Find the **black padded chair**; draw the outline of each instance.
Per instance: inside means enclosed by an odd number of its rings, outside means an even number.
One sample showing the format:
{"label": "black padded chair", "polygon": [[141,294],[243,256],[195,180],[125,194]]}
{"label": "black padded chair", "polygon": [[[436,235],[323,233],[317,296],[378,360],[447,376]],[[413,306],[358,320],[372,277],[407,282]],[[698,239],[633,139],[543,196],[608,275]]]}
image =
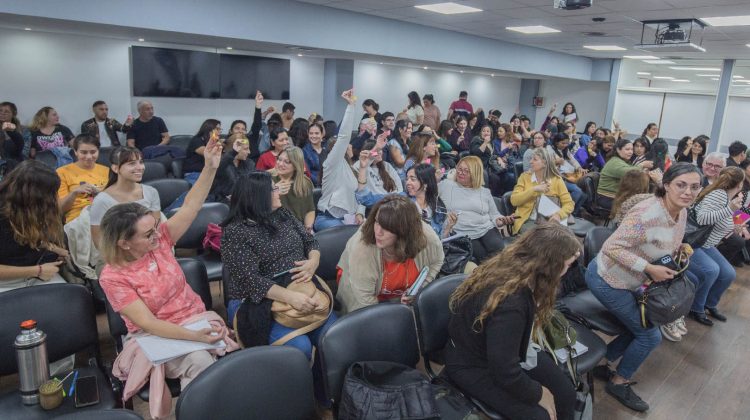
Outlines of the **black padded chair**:
{"label": "black padded chair", "polygon": [[174,178],[181,179],[183,178],[184,174],[183,168],[184,162],[184,158],[178,158],[171,161],[171,165],[169,170]]}
{"label": "black padded chair", "polygon": [[518,180],[523,172],[524,172],[523,166],[523,162],[521,161],[517,161],[514,165],[514,171],[516,178],[516,180]]}
{"label": "black padded chair", "polygon": [[109,420],[142,420],[142,417],[133,411],[125,409],[112,409],[106,410],[91,410],[72,413],[57,417],[56,420],[100,420],[104,419]]}
{"label": "black padded chair", "polygon": [[202,243],[209,223],[219,224],[229,215],[229,208],[226,204],[220,203],[204,203],[201,209],[189,228],[181,238],[177,242],[175,246],[177,248],[198,250],[198,254],[194,258],[203,262],[205,265],[209,280],[220,280],[222,276],[222,270],[223,264],[221,260],[221,256],[215,252],[208,250],[204,250]]}
{"label": "black padded chair", "polygon": [[52,152],[48,150],[43,150],[45,151],[40,151],[36,153],[34,159],[41,162],[54,170],[57,168],[57,159]]}
{"label": "black padded chair", "polygon": [[35,320],[39,329],[47,334],[46,344],[49,361],[57,361],[74,354],[85,352],[89,356],[85,367],[78,368],[80,376],[96,376],[100,403],[87,408],[76,409],[73,400],[67,397],[59,408],[46,412],[39,405],[27,406],[21,403],[20,391],[16,390],[0,395],[0,417],[7,419],[46,419],[69,413],[114,408],[117,404],[117,399],[107,378],[101,368],[97,327],[92,297],[90,292],[84,286],[71,284],[49,284],[31,287],[27,287],[0,293],[0,375],[5,376],[17,373],[16,355],[13,344],[20,331],[20,323],[29,319]]}
{"label": "black padded chair", "polygon": [[107,167],[108,169],[110,166],[110,156],[112,152],[117,147],[101,147],[99,150],[99,154],[97,159],[97,163]]}
{"label": "black padded chair", "polygon": [[[339,403],[346,373],[352,363],[360,361],[388,361],[402,364],[414,368],[419,360],[419,351],[412,310],[407,305],[383,303],[354,311],[339,319],[328,329],[320,341],[319,355],[321,360],[326,397],[334,406],[334,412]],[[388,326],[386,328],[373,328],[374,325]]]}
{"label": "black padded chair", "polygon": [[608,238],[614,231],[613,229],[605,227],[596,227],[590,231],[584,240],[584,263],[586,267],[596,256],[601,249]]}
{"label": "black padded chair", "polygon": [[307,358],[300,350],[289,346],[259,346],[235,352],[224,357],[209,367],[187,386],[178,400],[176,408],[176,419],[181,420],[230,419],[253,418],[268,420],[298,419],[302,420],[315,418],[315,406],[312,375]]}
{"label": "black padded chair", "polygon": [[313,198],[316,211],[317,211],[318,205],[318,203],[322,195],[322,188],[314,188],[313,191]]}
{"label": "black padded chair", "polygon": [[181,148],[181,149],[186,151],[189,144],[193,137],[192,135],[175,135],[170,137],[169,145]]}
{"label": "black padded chair", "polygon": [[189,182],[183,179],[173,178],[166,178],[162,179],[155,179],[143,183],[156,189],[159,195],[162,212],[169,207],[178,197],[189,190],[191,186],[190,186]]}
{"label": "black padded chair", "polygon": [[[212,309],[212,297],[204,266],[200,261],[188,258],[179,258],[177,260],[185,275],[187,284],[200,296],[208,311]],[[105,301],[105,305],[109,330],[115,345],[115,349],[117,353],[121,352],[123,347],[123,339],[128,333],[127,328],[122,318],[119,313],[115,312],[108,301]],[[167,378],[166,382],[173,398],[180,395],[180,381],[177,379]],[[148,383],[138,392],[138,396],[145,401],[149,401],[149,385]]]}
{"label": "black padded chair", "polygon": [[145,169],[142,178],[141,182],[145,183],[149,181],[167,178],[167,172],[165,166],[161,162],[153,161],[144,161]]}
{"label": "black padded chair", "polygon": [[337,275],[336,268],[348,241],[360,227],[356,225],[345,225],[319,231],[314,234],[315,239],[318,241],[320,249],[320,262],[316,274],[326,281],[335,295],[337,290],[336,275]]}
{"label": "black padded chair", "polygon": [[597,172],[590,172],[584,176],[579,183],[580,188],[588,195],[587,203],[585,207],[586,210],[594,219],[603,220],[606,224],[609,220],[610,211],[602,207],[597,204],[597,193],[600,174]]}

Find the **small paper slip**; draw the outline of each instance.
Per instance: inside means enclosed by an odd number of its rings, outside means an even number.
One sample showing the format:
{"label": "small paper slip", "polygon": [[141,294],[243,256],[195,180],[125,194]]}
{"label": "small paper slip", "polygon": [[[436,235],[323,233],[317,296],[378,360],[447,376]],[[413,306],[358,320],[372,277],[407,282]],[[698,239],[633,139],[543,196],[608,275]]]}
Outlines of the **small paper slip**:
{"label": "small paper slip", "polygon": [[551,200],[545,195],[540,196],[539,204],[537,209],[538,213],[545,217],[550,217],[560,211],[560,207]]}
{"label": "small paper slip", "polygon": [[[562,348],[554,351],[557,359],[562,363],[567,362],[569,356],[569,352],[566,348]],[[576,357],[580,356],[588,351],[588,347],[581,343],[577,341],[572,347],[576,353]]]}
{"label": "small paper slip", "polygon": [[[150,361],[155,365],[160,365],[170,360],[196,351],[225,348],[226,344],[223,340],[213,344],[185,340],[169,339],[151,335],[136,338],[138,343]],[[184,326],[187,329],[194,330],[199,330],[211,327],[207,320],[203,319]]]}

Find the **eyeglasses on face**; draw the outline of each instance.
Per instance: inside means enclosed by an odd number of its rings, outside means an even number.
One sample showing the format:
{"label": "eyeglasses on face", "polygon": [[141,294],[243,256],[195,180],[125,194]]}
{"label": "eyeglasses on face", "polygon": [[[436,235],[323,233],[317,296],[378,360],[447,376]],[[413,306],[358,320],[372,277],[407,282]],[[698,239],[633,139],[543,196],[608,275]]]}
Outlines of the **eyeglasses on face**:
{"label": "eyeglasses on face", "polygon": [[724,168],[725,167],[721,164],[716,164],[708,162],[704,162],[704,166],[714,169],[720,170]]}
{"label": "eyeglasses on face", "polygon": [[689,189],[692,194],[698,194],[704,187],[700,184],[689,184],[682,182],[676,182],[671,185],[680,193],[682,193]]}

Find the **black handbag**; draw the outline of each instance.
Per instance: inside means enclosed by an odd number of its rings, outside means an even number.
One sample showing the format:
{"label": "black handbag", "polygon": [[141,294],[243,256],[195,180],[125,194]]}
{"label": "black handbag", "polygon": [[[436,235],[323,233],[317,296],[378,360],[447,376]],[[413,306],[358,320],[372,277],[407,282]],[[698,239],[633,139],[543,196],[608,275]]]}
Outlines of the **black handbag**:
{"label": "black handbag", "polygon": [[473,253],[472,243],[470,237],[464,236],[443,243],[444,261],[440,271],[440,276],[445,275],[463,273],[466,265],[471,260]]}
{"label": "black handbag", "polygon": [[435,402],[435,396],[430,382],[427,377],[415,369],[396,363],[381,361],[369,361],[367,362],[356,362],[351,365],[345,377],[338,414],[339,420],[382,419],[436,419],[441,417]]}
{"label": "black handbag", "polygon": [[685,274],[690,261],[684,258],[684,266],[681,260],[675,261],[671,256],[667,255],[652,263],[656,265],[663,265],[678,272],[673,279],[660,282],[650,282],[639,288],[635,293],[639,309],[642,328],[648,328],[670,323],[687,314],[693,302],[696,287],[694,283],[687,278]]}
{"label": "black handbag", "polygon": [[700,225],[697,220],[695,205],[688,210],[688,214],[683,243],[686,243],[690,245],[694,248],[699,248],[703,246],[711,234],[714,224]]}

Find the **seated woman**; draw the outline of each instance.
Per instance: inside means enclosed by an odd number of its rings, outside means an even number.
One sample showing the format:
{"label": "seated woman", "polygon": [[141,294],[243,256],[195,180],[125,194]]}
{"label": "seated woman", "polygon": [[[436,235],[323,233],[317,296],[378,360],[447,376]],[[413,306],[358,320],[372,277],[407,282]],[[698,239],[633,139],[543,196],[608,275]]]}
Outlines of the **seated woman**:
{"label": "seated woman", "polygon": [[282,206],[291,212],[305,227],[308,232],[312,233],[315,216],[315,206],[313,198],[313,185],[309,178],[304,174],[304,156],[302,151],[299,147],[291,146],[279,154],[276,167],[276,175],[273,180],[280,189],[281,200]]}
{"label": "seated woman", "polygon": [[637,169],[630,169],[621,179],[616,196],[615,196],[610,214],[610,218],[616,227],[620,224],[627,213],[634,205],[651,196],[649,193],[650,187],[650,178],[644,171]]}
{"label": "seated woman", "polygon": [[191,140],[187,146],[186,155],[183,165],[184,177],[192,186],[203,168],[203,152],[207,143],[211,137],[219,138],[222,131],[221,122],[215,119],[206,119],[202,124],[195,136]]}
{"label": "seated woman", "polygon": [[576,160],[580,165],[581,168],[587,171],[593,171],[591,170],[599,171],[604,167],[605,163],[604,153],[599,147],[602,142],[593,139],[592,141],[586,142],[586,146],[581,146],[576,152],[574,156]]}
{"label": "seated woman", "polygon": [[631,165],[637,165],[647,160],[650,151],[651,145],[645,138],[640,137],[633,141],[633,155],[631,159]]}
{"label": "seated woman", "polygon": [[437,168],[440,168],[440,157],[435,139],[431,129],[428,127],[422,131],[415,133],[410,146],[400,179],[402,183],[405,182],[406,174],[410,168],[418,164],[427,163],[432,165]]}
{"label": "seated woman", "polygon": [[256,170],[261,171],[266,171],[275,168],[279,154],[289,146],[291,142],[287,131],[281,126],[270,131],[270,142],[271,148],[262,154],[260,156],[256,164]]}
{"label": "seated woman", "polygon": [[539,131],[534,131],[531,136],[532,140],[528,148],[524,151],[523,158],[523,171],[530,171],[530,160],[534,150],[540,148],[545,148],[547,145],[547,140],[543,132]]}
{"label": "seated woman", "polygon": [[[161,389],[165,396],[170,395],[165,383],[154,383],[165,378],[179,378],[183,389],[215,360],[214,354],[206,350],[196,351],[156,366],[150,364],[134,337],[145,333],[164,338],[194,341],[212,344],[224,340],[229,351],[238,348],[227,336],[227,330],[221,317],[206,308],[201,299],[190,287],[171,249],[188,229],[198,213],[207,195],[220,160],[221,147],[212,139],[204,149],[205,166],[179,211],[167,221],[160,223],[150,210],[138,203],[118,204],[107,211],[101,222],[101,252],[107,264],[100,275],[100,283],[112,308],[122,316],[129,333],[123,348],[114,363],[113,374],[126,383],[122,398],[126,400],[139,391],[146,382],[151,381],[151,390]],[[169,414],[171,404],[163,404],[163,398],[151,398],[149,404],[152,417],[164,417]],[[208,321],[212,327],[198,330],[189,329],[184,326],[200,320]],[[223,354],[223,349],[213,352]]]}
{"label": "seated woman", "polygon": [[540,199],[543,195],[553,200],[560,208],[558,212],[548,217],[549,221],[553,221],[559,223],[566,220],[573,210],[573,202],[555,165],[552,155],[546,149],[535,149],[531,159],[531,170],[522,174],[511,196],[511,202],[516,208],[513,233],[522,233],[530,229],[544,217],[538,211]]}
{"label": "seated woman", "polygon": [[458,116],[455,120],[455,126],[447,139],[453,150],[459,152],[465,152],[469,151],[471,141],[473,136],[471,130],[468,126],[468,120],[463,116]]}
{"label": "seated woman", "polygon": [[505,192],[511,189],[515,182],[513,171],[509,166],[507,162],[507,157],[501,157],[494,154],[492,139],[492,129],[490,125],[486,124],[480,128],[479,135],[471,139],[470,148],[470,154],[479,158],[488,177],[489,188],[493,196],[500,197]]}
{"label": "seated woman", "polygon": [[[317,302],[304,294],[287,288],[291,282],[307,282],[312,281],[320,259],[317,242],[292,213],[282,206],[278,187],[274,185],[270,173],[254,172],[240,178],[235,185],[231,200],[229,217],[222,223],[223,235],[221,242],[222,260],[230,276],[227,284],[228,318],[232,323],[237,315],[252,323],[253,328],[250,335],[243,338],[243,345],[250,347],[272,343],[294,330],[272,320],[271,305],[274,301],[282,302],[301,312],[313,312],[317,307]],[[298,348],[305,353],[309,360],[312,356],[312,347],[317,345],[319,337],[337,318],[333,313],[323,325],[308,333],[289,340],[284,344]]]}
{"label": "seated woman", "polygon": [[315,219],[314,230],[318,231],[332,227],[343,225],[346,219],[353,219],[354,224],[363,224],[365,208],[357,203],[354,194],[357,188],[357,182],[356,175],[352,169],[351,157],[352,151],[349,143],[354,120],[354,105],[353,92],[350,90],[342,93],[342,97],[347,101],[348,105],[341,123],[340,134],[333,145],[323,165],[322,193],[317,206],[320,212]]}
{"label": "seated woman", "polygon": [[445,355],[445,369],[450,379],[462,391],[486,404],[506,418],[513,419],[572,419],[576,400],[575,390],[570,380],[545,351],[535,352],[536,358],[528,358],[533,326],[550,319],[561,278],[580,254],[580,243],[565,227],[551,223],[537,226],[517,239],[499,254],[480,266],[453,293],[450,299],[451,316],[448,329],[450,338]]}
{"label": "seated woman", "polygon": [[601,172],[597,189],[596,203],[601,207],[607,211],[611,210],[613,201],[616,194],[621,179],[628,171],[642,167],[647,163],[645,162],[638,166],[629,164],[633,154],[633,145],[631,141],[626,139],[621,139],[616,142],[611,156],[608,160]]}
{"label": "seated woman", "polygon": [[[578,215],[582,205],[587,199],[586,195],[576,183],[582,178],[586,171],[582,168],[580,164],[569,149],[571,143],[570,138],[567,134],[559,133],[553,139],[551,145],[548,145],[546,149],[550,152],[553,157],[559,173],[569,193],[575,204],[573,214]],[[571,122],[566,124],[570,126]]]}
{"label": "seated woman", "polygon": [[[384,148],[388,146],[384,142],[385,137],[382,133],[378,138],[380,141],[372,139],[366,141],[363,145],[360,154],[360,160],[363,152],[367,152],[370,163],[365,172],[365,179],[360,181],[366,184],[359,184],[360,188],[364,186],[374,194],[378,194],[399,193],[403,192],[403,185],[398,172],[391,164],[383,160]],[[357,173],[361,172],[360,165],[360,161],[352,163],[352,169]]]}
{"label": "seated woman", "polygon": [[226,140],[226,149],[223,155],[208,197],[207,201],[229,203],[229,198],[236,182],[240,177],[255,170],[255,164],[253,160],[249,158],[251,152],[249,139],[243,134],[233,134]]}
{"label": "seated woman", "polygon": [[394,166],[400,176],[404,173],[404,166],[406,162],[406,157],[409,151],[409,143],[411,139],[412,129],[412,122],[402,119],[396,122],[392,138],[387,142],[388,152],[388,162]]}
{"label": "seated woman", "polygon": [[702,166],[707,147],[706,142],[702,137],[699,136],[694,139],[688,137],[685,143],[684,149],[680,152],[676,153],[676,158],[677,162],[686,162],[693,163],[696,167],[701,168]]}
{"label": "seated woman", "polygon": [[87,135],[79,135],[73,141],[72,146],[77,157],[77,161],[58,168],[57,173],[61,181],[58,193],[58,202],[61,210],[65,216],[65,224],[79,216],[84,207],[89,206],[93,201],[95,196],[107,185],[109,172],[108,168],[96,163],[99,155],[100,141],[95,137]]}
{"label": "seated woman", "polygon": [[141,184],[141,180],[145,169],[142,153],[139,149],[132,147],[120,147],[112,151],[110,158],[111,163],[108,183],[103,190],[94,199],[89,211],[91,235],[93,244],[98,250],[101,236],[100,226],[102,219],[108,210],[118,204],[135,202],[150,210],[155,218],[161,219],[161,206],[159,194],[156,189],[150,186]]}
{"label": "seated woman", "polygon": [[664,173],[663,184],[652,197],[638,203],[627,213],[618,228],[606,241],[601,250],[588,266],[585,278],[588,287],[596,298],[623,323],[628,332],[620,335],[608,344],[605,358],[608,364],[620,360],[615,373],[608,366],[595,368],[598,377],[609,378],[605,391],[631,410],[642,412],[648,410],[649,405],[636,394],[632,387],[631,378],[661,340],[661,334],[658,327],[644,328],[641,324],[641,313],[633,292],[650,279],[656,282],[672,279],[677,272],[655,262],[667,255],[674,257],[687,250],[682,244],[687,217],[687,208],[693,203],[701,188],[701,174],[695,166],[685,163],[677,163]]}
{"label": "seated woman", "polygon": [[26,160],[21,163],[0,182],[0,241],[3,245],[0,249],[0,293],[22,287],[66,282],[59,274],[59,267],[63,263],[62,258],[68,256],[68,252],[64,249],[62,218],[58,205],[56,195],[60,181],[54,171],[46,165],[32,160]]}
{"label": "seated woman", "polygon": [[[34,116],[32,122],[29,127],[31,138],[29,157],[33,159],[40,151],[51,150],[55,152],[62,149],[66,154],[69,143],[74,137],[72,131],[67,127],[59,123],[59,116],[56,110],[51,107],[47,106],[40,109]],[[64,157],[66,161],[68,157]]]}
{"label": "seated woman", "polygon": [[308,129],[308,138],[307,143],[303,148],[305,164],[309,169],[311,176],[311,180],[316,187],[320,187],[322,180],[322,167],[327,155],[326,145],[323,139],[324,133],[324,129],[322,125],[318,123],[312,123]]}
{"label": "seated woman", "polygon": [[[512,127],[508,124],[499,124],[496,133],[497,137],[493,142],[493,147],[495,155],[506,158],[505,160],[510,168],[514,167],[515,163],[523,160],[522,151],[519,146],[520,143],[515,141],[515,137],[512,132]],[[532,137],[532,133],[528,133],[530,139]]]}
{"label": "seated woman", "polygon": [[441,241],[429,225],[421,221],[419,213],[408,198],[398,195],[389,195],[376,204],[372,209],[365,223],[349,240],[338,264],[340,272],[338,289],[336,298],[342,304],[342,313],[346,314],[360,308],[387,301],[399,300],[404,303],[410,302],[414,296],[407,296],[406,292],[414,283],[423,267],[430,267],[426,282],[432,281],[438,274],[443,264],[444,253]]}
{"label": "seated woman", "polygon": [[472,239],[473,253],[475,259],[480,262],[486,259],[503,248],[503,239],[498,229],[499,227],[513,223],[513,215],[503,216],[498,211],[490,191],[482,186],[484,177],[481,160],[475,156],[468,156],[461,159],[456,166],[455,180],[445,179],[438,184],[439,195],[445,205],[448,212],[455,212],[459,217],[454,227],[456,234],[464,235]]}

